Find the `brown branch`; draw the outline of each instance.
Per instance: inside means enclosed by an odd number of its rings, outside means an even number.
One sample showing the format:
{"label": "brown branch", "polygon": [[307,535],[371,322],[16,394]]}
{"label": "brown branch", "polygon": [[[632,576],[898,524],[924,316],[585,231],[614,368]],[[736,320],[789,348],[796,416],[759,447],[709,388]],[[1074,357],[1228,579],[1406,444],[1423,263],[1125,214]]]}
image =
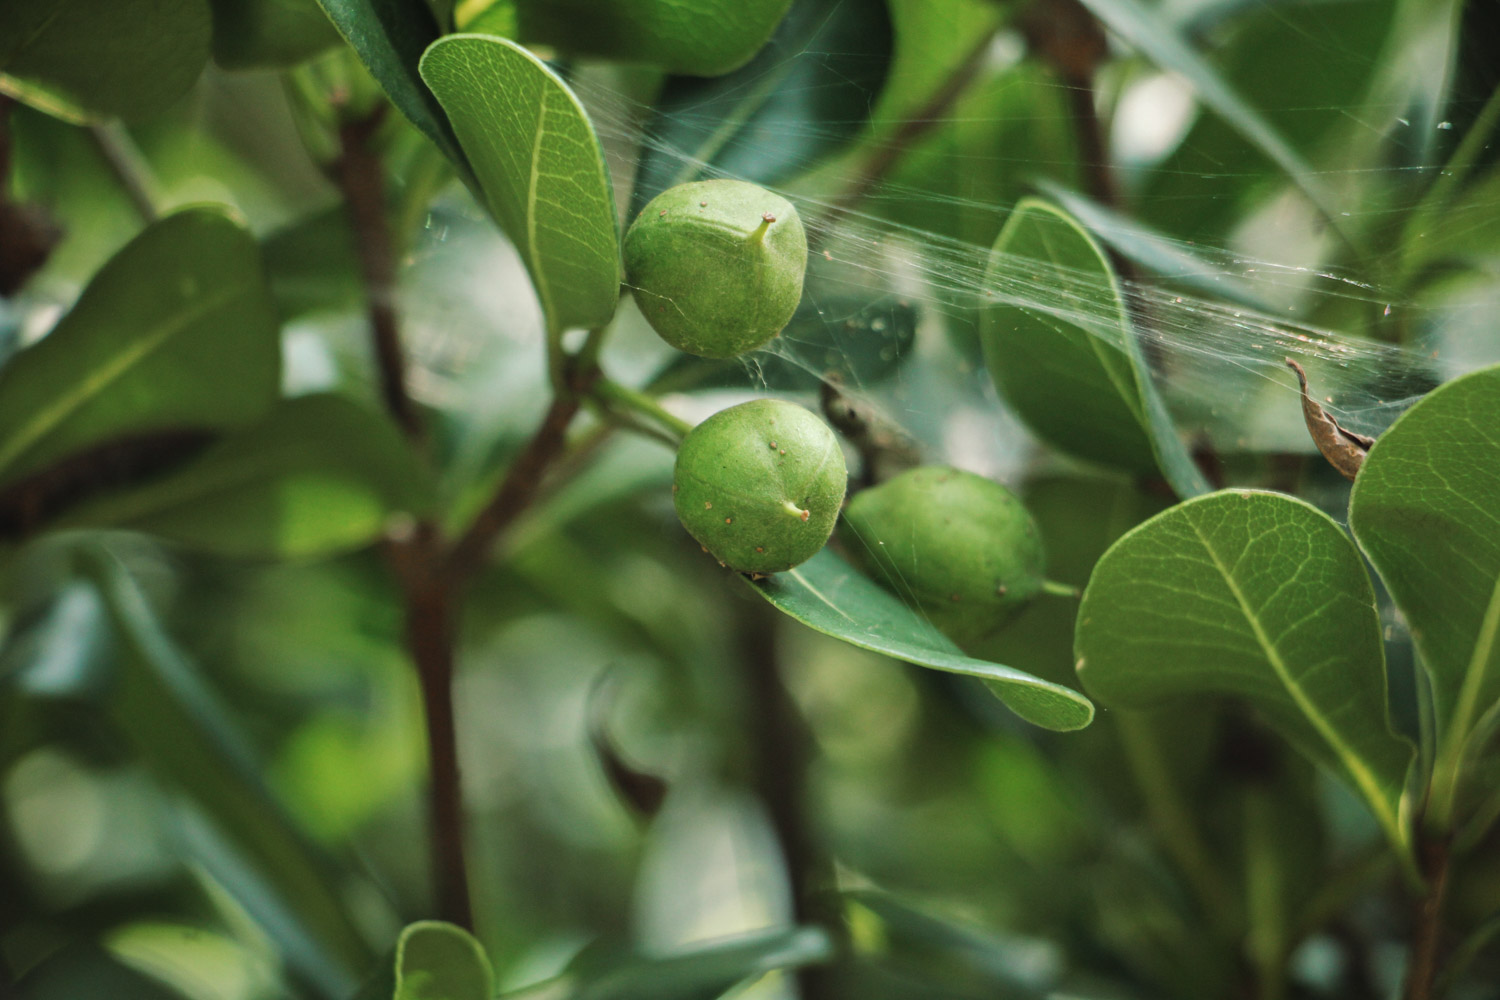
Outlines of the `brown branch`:
{"label": "brown branch", "polygon": [[1427,888],[1415,906],[1408,971],[1402,995],[1403,1000],[1433,1000],[1437,995],[1435,987],[1439,970],[1443,927],[1442,920],[1449,880],[1451,856],[1451,837],[1446,835],[1436,838],[1421,838],[1418,845],[1419,859]]}
{"label": "brown branch", "polygon": [[104,493],[143,483],[175,469],[201,454],[218,436],[203,429],[164,429],[121,435],[69,455],[0,489],[0,539],[17,540],[28,537],[71,509]]}
{"label": "brown branch", "polygon": [[[738,648],[749,708],[753,784],[764,805],[783,858],[791,889],[794,922],[822,926],[837,943],[844,935],[832,863],[816,843],[806,809],[808,767],[811,756],[811,736],[781,679],[776,638],[781,615],[759,598],[740,599]],[[832,970],[815,966],[802,969],[797,975],[801,1000],[826,1000],[837,995]]]}
{"label": "brown branch", "polygon": [[[464,813],[453,699],[455,656],[455,586],[446,572],[448,559],[444,540],[436,524],[424,520],[407,533],[387,539],[387,556],[402,593],[406,643],[421,687],[429,760],[428,818],[432,874],[438,917],[470,930],[474,927],[464,848]],[[367,116],[340,122],[340,155],[331,165],[331,174],[343,193],[359,257],[375,359],[385,406],[414,445],[423,440],[421,418],[406,388],[406,363],[395,300],[397,263],[387,212],[383,162],[372,141],[383,117],[384,105]]]}
{"label": "brown branch", "polygon": [[452,691],[455,664],[453,608],[455,594],[442,569],[444,562],[443,543],[433,525],[419,525],[410,537],[391,541],[388,550],[404,594],[406,638],[422,690],[426,726],[430,785],[428,804],[432,875],[439,917],[470,930],[474,929],[465,858],[463,802]]}
{"label": "brown branch", "polygon": [[850,212],[880,184],[907,151],[943,122],[947,113],[977,77],[984,66],[994,38],[992,30],[981,37],[927,101],[910,116],[901,121],[891,136],[877,147],[853,182],[835,201],[829,213],[828,221],[832,223]]}
{"label": "brown branch", "polygon": [[340,154],[331,167],[344,198],[356,242],[383,399],[387,409],[412,440],[421,440],[420,416],[407,391],[405,353],[401,344],[396,309],[396,257],[386,210],[384,173],[381,158],[371,142],[383,119],[385,105],[378,106],[377,110],[362,118],[339,124]]}
{"label": "brown branch", "polygon": [[452,548],[448,562],[448,571],[454,580],[467,580],[482,566],[498,536],[535,499],[546,471],[563,450],[566,440],[566,432],[580,408],[588,377],[584,377],[568,391],[555,397],[534,434],[512,462],[493,497]]}
{"label": "brown branch", "polygon": [[31,276],[43,266],[62,237],[62,230],[40,207],[13,201],[10,196],[10,180],[12,164],[13,138],[10,126],[10,115],[17,102],[0,93],[0,296],[10,296],[20,289]]}

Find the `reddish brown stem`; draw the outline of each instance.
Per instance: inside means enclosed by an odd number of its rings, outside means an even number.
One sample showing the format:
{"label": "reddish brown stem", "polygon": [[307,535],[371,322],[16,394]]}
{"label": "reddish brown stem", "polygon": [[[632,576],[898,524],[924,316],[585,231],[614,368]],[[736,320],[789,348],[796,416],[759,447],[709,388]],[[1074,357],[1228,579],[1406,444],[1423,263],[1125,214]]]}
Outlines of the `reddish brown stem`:
{"label": "reddish brown stem", "polygon": [[393,558],[404,588],[407,641],[420,682],[426,718],[430,789],[428,800],[432,876],[440,918],[472,930],[473,922],[464,851],[462,793],[453,702],[454,646],[453,595],[446,577],[435,571],[443,562],[441,543],[430,526],[423,526],[412,539],[398,543]]}
{"label": "reddish brown stem", "polygon": [[371,141],[383,117],[384,106],[362,119],[342,123],[339,128],[341,152],[332,169],[343,193],[356,241],[383,401],[391,414],[413,440],[421,436],[419,416],[406,388],[406,360],[400,337],[396,306],[396,256],[386,212],[384,172],[380,156]]}
{"label": "reddish brown stem", "polygon": [[[795,923],[821,925],[836,941],[844,936],[831,861],[817,844],[806,809],[807,773],[811,755],[811,736],[781,678],[776,637],[781,615],[757,598],[741,601],[739,646],[745,687],[752,721],[750,753],[753,783],[765,806],[785,864],[790,885]],[[813,965],[798,972],[797,979],[802,1000],[823,1000],[836,995],[833,970]]]}
{"label": "reddish brown stem", "polygon": [[858,176],[836,201],[830,213],[830,221],[834,221],[849,212],[881,183],[905,153],[943,122],[947,113],[982,70],[994,38],[994,32],[986,32],[976,43],[927,101],[899,124],[889,138],[877,147]]}
{"label": "reddish brown stem", "polygon": [[576,380],[570,390],[554,398],[533,436],[512,462],[494,496],[454,546],[449,559],[448,572],[453,579],[466,580],[483,565],[496,538],[535,499],[546,471],[563,450],[566,440],[566,432],[580,408],[587,381],[586,377]]}
{"label": "reddish brown stem", "polygon": [[1414,913],[1411,950],[1406,981],[1402,995],[1405,1000],[1435,1000],[1442,942],[1443,912],[1449,881],[1451,854],[1451,838],[1422,839],[1418,848],[1422,873],[1426,881],[1426,892],[1417,902]]}
{"label": "reddish brown stem", "polygon": [[[426,723],[429,763],[428,814],[432,873],[438,916],[470,930],[474,929],[464,849],[462,793],[452,693],[455,659],[454,586],[445,573],[448,561],[444,542],[435,524],[422,521],[406,536],[390,539],[387,550],[392,568],[402,590],[407,644],[420,684]],[[372,141],[382,116],[381,111],[340,125],[341,152],[331,170],[344,195],[358,253],[377,368],[385,406],[415,445],[422,441],[421,419],[406,387],[406,364],[395,303],[396,261],[386,209],[383,163]]]}

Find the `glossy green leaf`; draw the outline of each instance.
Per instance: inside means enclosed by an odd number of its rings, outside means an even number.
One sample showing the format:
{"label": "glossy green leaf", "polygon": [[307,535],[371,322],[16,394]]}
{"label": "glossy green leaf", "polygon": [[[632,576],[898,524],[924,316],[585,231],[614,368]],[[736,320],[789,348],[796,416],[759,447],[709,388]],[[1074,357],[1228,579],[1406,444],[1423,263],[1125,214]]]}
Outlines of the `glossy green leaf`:
{"label": "glossy green leaf", "polygon": [[0,88],[39,109],[76,122],[116,116],[133,121],[159,113],[183,96],[197,79],[208,59],[211,17],[205,0],[9,0],[0,6]]}
{"label": "glossy green leaf", "polygon": [[1200,54],[1194,50],[1159,9],[1136,0],[1082,0],[1083,5],[1114,33],[1163,69],[1180,75],[1190,83],[1198,100],[1218,115],[1256,149],[1277,165],[1336,227],[1340,216],[1330,192],[1302,154]]}
{"label": "glossy green leaf", "polygon": [[784,970],[827,961],[834,952],[826,933],[817,928],[806,927],[787,930],[768,930],[713,942],[676,955],[653,958],[634,958],[619,962],[605,962],[588,952],[575,961],[563,979],[570,989],[566,994],[572,1000],[715,1000],[728,994],[738,985],[779,969]]}
{"label": "glossy green leaf", "polygon": [[1100,558],[1082,600],[1075,639],[1076,667],[1087,691],[1105,705],[1142,709],[1175,697],[1208,693],[1238,695],[1249,700],[1310,755],[1344,778],[1362,795],[1393,843],[1405,844],[1399,809],[1412,747],[1388,726],[1383,646],[1372,587],[1357,549],[1335,522],[1303,501],[1275,493],[1224,491],[1189,500],[1154,517],[1125,535]]}
{"label": "glossy green leaf", "polygon": [[415,922],[404,928],[380,972],[359,994],[360,1000],[492,1000],[494,985],[492,968],[482,946],[472,935],[454,924],[431,920]]}
{"label": "glossy green leaf", "polygon": [[570,54],[654,65],[671,72],[707,77],[726,74],[748,62],[772,34],[792,0],[739,0],[733,3],[683,3],[679,0],[516,0],[520,40],[552,46]]}
{"label": "glossy green leaf", "polygon": [[322,311],[352,311],[364,303],[364,293],[352,230],[344,206],[336,206],[310,215],[272,233],[263,240],[262,249],[271,292],[282,321],[289,321],[310,313]]}
{"label": "glossy green leaf", "polygon": [[633,217],[652,197],[671,186],[703,176],[730,176],[766,185],[778,184],[803,172],[862,133],[888,74],[893,42],[890,15],[883,0],[797,0],[759,56],[733,73],[713,79],[680,76],[668,78],[644,128],[651,140],[642,147],[629,214]]}
{"label": "glossy green leaf", "polygon": [[432,12],[424,0],[319,0],[326,14],[384,90],[394,105],[451,160],[461,177],[469,180],[469,167],[444,110],[422,80],[417,67],[425,49],[442,35]]}
{"label": "glossy green leaf", "polygon": [[1113,269],[1093,239],[1066,212],[1035,198],[1018,203],[993,246],[987,270],[982,335],[986,364],[997,388],[1021,418],[1047,442],[1078,456],[1140,474],[1159,469],[1180,497],[1203,494],[1209,488],[1180,440],[1144,363]]}
{"label": "glossy green leaf", "polygon": [[600,326],[612,318],[618,301],[621,267],[612,186],[599,141],[585,112],[568,86],[530,52],[509,40],[481,35],[453,35],[436,42],[421,59],[421,74],[450,116],[492,212],[525,260],[551,329]]}
{"label": "glossy green leaf", "polygon": [[215,836],[194,835],[190,816],[183,816],[184,835],[190,847],[226,841],[233,856],[207,855],[218,862],[208,867],[228,873],[219,878],[236,893],[239,903],[268,930],[281,929],[276,941],[289,964],[329,993],[352,993],[355,972],[369,960],[362,936],[350,920],[334,869],[297,828],[267,787],[254,752],[232,716],[163,629],[145,596],[117,558],[98,549],[81,552],[83,569],[99,589],[119,643],[120,667],[109,701],[111,718],[144,764],[156,777],[180,789],[213,824]]}
{"label": "glossy green leaf", "polygon": [[979,678],[1010,709],[1029,722],[1045,728],[1062,731],[1085,728],[1093,718],[1093,705],[1076,691],[1005,666],[969,657],[915,610],[826,550],[791,570],[749,584],[778,609],[810,627],[851,644],[924,667]]}
{"label": "glossy green leaf", "polygon": [[101,948],[90,945],[73,945],[62,949],[28,972],[15,987],[17,1000],[79,1000],[86,997],[114,1000],[183,1000],[183,995],[159,981],[127,966]]}
{"label": "glossy green leaf", "polygon": [[316,0],[209,0],[213,13],[213,57],[220,66],[230,69],[291,66],[315,56],[340,42],[340,35]]}
{"label": "glossy green leaf", "polygon": [[366,545],[382,536],[389,516],[399,512],[423,514],[432,503],[430,481],[402,434],[388,419],[341,395],[315,395],[283,402],[264,422],[229,436],[166,478],[124,493],[99,498],[64,516],[58,527],[114,525],[157,534],[200,549],[231,556],[290,558],[324,555]]}
{"label": "glossy green leaf", "polygon": [[1183,248],[1180,242],[1153,230],[1143,223],[1064,186],[1043,179],[1036,182],[1038,188],[1074,217],[1094,236],[1120,255],[1178,285],[1269,312],[1277,307],[1257,293],[1250,283],[1239,275]]}
{"label": "glossy green leaf", "polygon": [[123,434],[150,430],[235,427],[254,421],[270,409],[280,393],[280,345],[277,325],[255,241],[240,224],[216,210],[194,209],[178,213],[151,226],[119,252],[96,274],[75,306],[43,340],[14,356],[0,371],[0,481],[10,481],[77,450]]}
{"label": "glossy green leaf", "polygon": [[[1252,5],[1220,23],[1176,35],[1213,40],[1202,58],[1207,72],[1215,74],[1289,147],[1318,166],[1355,162],[1428,162],[1410,159],[1424,131],[1441,136],[1420,107],[1399,103],[1415,95],[1398,93],[1391,85],[1371,89],[1371,81],[1380,73],[1399,74],[1397,54],[1416,54],[1422,47],[1407,42],[1381,56],[1399,0],[1365,0],[1359,3],[1295,3],[1277,6]],[[1138,202],[1138,214],[1180,236],[1227,246],[1227,231],[1240,223],[1253,202],[1279,186],[1286,170],[1226,115],[1201,113],[1175,150],[1150,172]],[[1380,182],[1369,186],[1357,175],[1341,178],[1336,194],[1345,210],[1356,209],[1368,197],[1379,197]],[[1365,153],[1358,146],[1377,143],[1383,131],[1401,152]],[[1413,83],[1428,76],[1411,70]],[[1396,114],[1411,121],[1411,127],[1397,122]],[[1350,221],[1357,228],[1363,224],[1356,213]]]}
{"label": "glossy green leaf", "polygon": [[1491,367],[1449,382],[1428,394],[1377,439],[1358,475],[1350,500],[1350,527],[1404,614],[1432,685],[1434,708],[1440,734],[1432,806],[1439,815],[1450,808],[1463,756],[1484,715],[1500,701],[1500,367]]}

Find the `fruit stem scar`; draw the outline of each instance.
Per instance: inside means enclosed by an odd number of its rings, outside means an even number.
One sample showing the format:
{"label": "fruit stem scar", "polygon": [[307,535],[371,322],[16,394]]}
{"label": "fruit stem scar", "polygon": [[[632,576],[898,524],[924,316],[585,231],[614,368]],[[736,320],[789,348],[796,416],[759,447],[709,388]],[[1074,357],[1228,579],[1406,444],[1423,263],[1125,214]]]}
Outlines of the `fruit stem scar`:
{"label": "fruit stem scar", "polygon": [[766,233],[771,225],[776,221],[776,216],[768,212],[762,215],[762,220],[760,224],[747,238],[747,243],[758,244],[762,242]]}

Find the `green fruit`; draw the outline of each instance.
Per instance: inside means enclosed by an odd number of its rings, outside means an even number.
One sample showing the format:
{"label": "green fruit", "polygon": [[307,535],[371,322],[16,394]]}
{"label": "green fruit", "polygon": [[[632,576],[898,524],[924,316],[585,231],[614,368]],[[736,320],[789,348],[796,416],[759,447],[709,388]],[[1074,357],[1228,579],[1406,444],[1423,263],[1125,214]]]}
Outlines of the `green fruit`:
{"label": "green fruit", "polygon": [[983,477],[947,467],[931,466],[909,470],[878,486],[858,492],[848,506],[839,534],[849,553],[869,574],[903,599],[915,601],[936,625],[960,643],[979,640],[1007,621],[1042,589],[1046,561],[1039,533],[1030,513],[1008,489]]}
{"label": "green fruit", "polygon": [[753,184],[731,180],[712,180],[681,185],[667,190],[648,203],[626,233],[623,249],[627,281],[644,316],[662,338],[682,351],[707,358],[729,358],[759,348],[776,336],[790,321],[800,301],[807,260],[807,239],[798,212],[788,201]]}
{"label": "green fruit", "polygon": [[832,431],[819,418],[801,406],[763,398],[717,412],[687,434],[677,454],[673,489],[676,512],[687,531],[721,562],[739,572],[767,574],[787,570],[817,554],[833,531],[848,483],[844,456]]}

